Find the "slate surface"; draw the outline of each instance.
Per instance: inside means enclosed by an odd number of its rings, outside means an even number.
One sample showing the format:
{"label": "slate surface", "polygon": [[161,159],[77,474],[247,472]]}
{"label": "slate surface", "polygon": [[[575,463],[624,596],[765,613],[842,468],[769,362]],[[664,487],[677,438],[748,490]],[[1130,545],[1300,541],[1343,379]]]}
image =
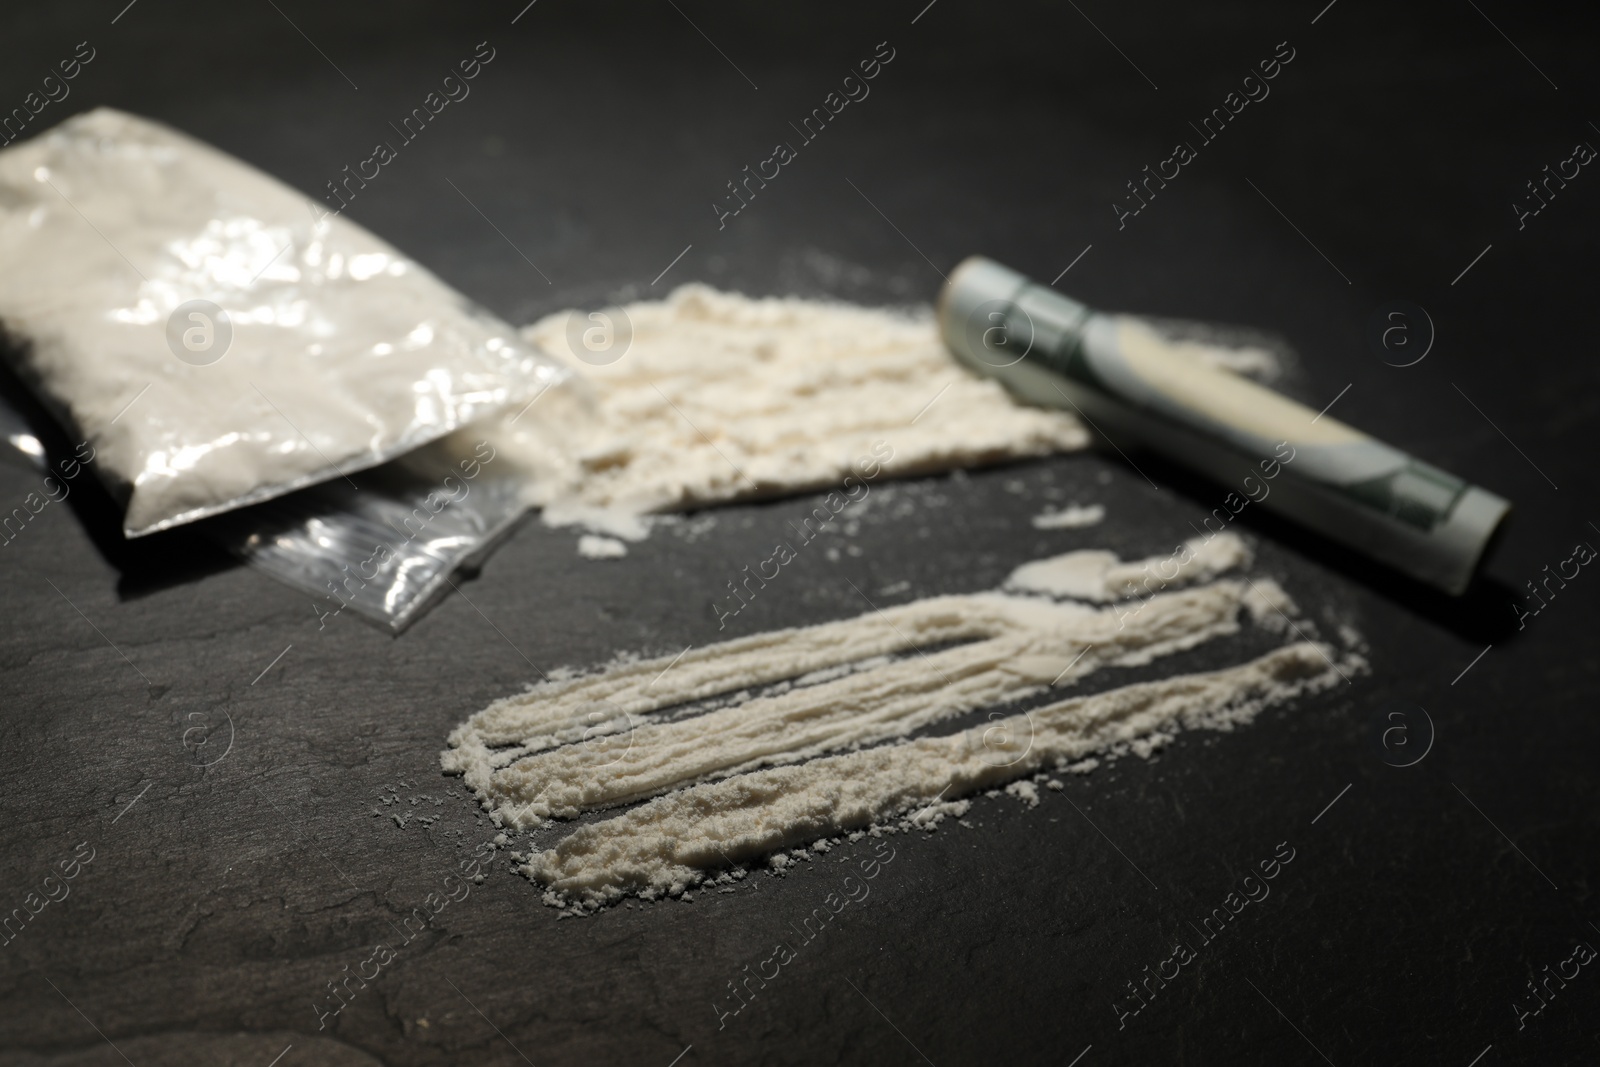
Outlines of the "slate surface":
{"label": "slate surface", "polygon": [[[1099,306],[1258,326],[1287,338],[1301,356],[1289,391],[1514,500],[1519,513],[1486,584],[1462,605],[1408,591],[1246,511],[1260,573],[1280,578],[1323,628],[1348,621],[1371,643],[1371,673],[1228,734],[1189,735],[1160,756],[1074,777],[1030,812],[1010,798],[978,800],[972,828],[898,837],[868,900],[849,907],[721,1029],[714,1004],[868,852],[863,841],[782,878],[753,876],[734,891],[562,920],[500,861],[320,1030],[317,1003],[493,832],[435,760],[454,723],[545,669],[714,640],[708,600],[807,500],[721,509],[701,535],[663,531],[617,563],[580,562],[572,535],[525,524],[474,579],[399,640],[346,616],[319,630],[307,598],[213,555],[188,536],[123,547],[87,494],[45,509],[3,548],[0,753],[4,909],[16,908],[83,841],[93,860],[0,951],[0,1064],[254,1064],[1137,1063],[1582,1063],[1598,1058],[1600,978],[1589,965],[1518,1026],[1527,981],[1600,939],[1592,883],[1598,824],[1595,637],[1600,580],[1585,569],[1518,632],[1511,595],[1600,533],[1594,494],[1593,238],[1600,182],[1586,167],[1520,228],[1512,204],[1595,130],[1593,34],[1580,9],[1461,4],[1111,5],[827,4],[760,13],[698,0],[647,6],[497,3],[442,14],[417,4],[98,2],[10,6],[0,18],[0,106],[16,106],[84,39],[96,56],[34,129],[101,102],[169,121],[315,194],[487,39],[496,58],[351,206],[350,214],[511,320],[704,280],[757,293],[831,294],[872,303],[926,301],[957,258],[981,250],[1048,281]],[[1016,563],[1083,544],[1154,553],[1181,539],[1224,492],[1142,459],[1143,477],[1114,454],[1078,455],[902,485],[864,510],[855,555],[810,554],[736,622],[741,633],[858,614],[852,582],[888,601],[992,587]],[[721,230],[710,204],[884,40],[896,58],[748,207]],[[1120,1027],[1115,1002],[1280,842],[1295,854],[1262,900]],[[1363,340],[1371,316],[1401,297],[1426,307],[1438,339],[1421,364],[1390,367]],[[1295,57],[1210,145],[1190,129],[1284,41]],[[1414,767],[1390,767],[1376,739],[1400,705],[1427,709],[1433,745]],[[1120,228],[1111,203],[1183,138],[1198,157]],[[1035,532],[1027,518],[1064,499],[1106,503],[1106,523],[1089,531]],[[1244,654],[1226,641],[1164,665],[1212,667]],[[6,509],[38,486],[36,473],[0,468]]]}

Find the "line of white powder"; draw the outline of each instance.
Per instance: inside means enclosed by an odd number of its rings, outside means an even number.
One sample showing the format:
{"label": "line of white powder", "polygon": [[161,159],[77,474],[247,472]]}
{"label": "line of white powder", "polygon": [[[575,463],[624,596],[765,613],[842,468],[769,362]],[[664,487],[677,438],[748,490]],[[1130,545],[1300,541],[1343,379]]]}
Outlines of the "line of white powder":
{"label": "line of white powder", "polygon": [[[1084,645],[1107,631],[1108,620],[1082,605],[985,594],[931,598],[832,623],[766,632],[685,651],[676,656],[626,662],[595,674],[538,685],[523,693],[498,700],[453,731],[449,739],[453,750],[443,754],[448,771],[470,774],[480,762],[501,767],[524,754],[629,725],[629,717],[792,679],[819,681],[817,673],[912,650],[1067,626]],[[1143,575],[1142,565],[1159,562],[1163,557],[1122,565],[1113,552],[1071,552],[1020,566],[1005,580],[1007,590],[1095,600],[1109,599],[1103,577],[1110,569]],[[1236,534],[1217,535],[1212,547],[1193,552],[1166,582],[1154,581],[1154,591],[1196,579],[1210,578],[1249,561],[1249,550]],[[1093,559],[1095,583],[1063,583],[1059,573],[1077,574],[1085,557]],[[1254,591],[1277,590],[1274,582],[1257,582]],[[1257,605],[1249,600],[1252,615],[1259,617],[1265,604]],[[490,755],[486,749],[521,746]],[[481,791],[485,786],[469,777],[468,784]],[[1279,608],[1294,610],[1285,595]],[[1225,594],[1223,603],[1236,604],[1238,598]]]}
{"label": "line of white powder", "polygon": [[[606,676],[549,686],[497,703],[453,733],[446,763],[522,829],[550,816],[571,817],[584,810],[626,803],[701,780],[894,738],[973,710],[1020,700],[1053,685],[1068,685],[1105,666],[1135,666],[1235,631],[1241,602],[1252,593],[1244,582],[1228,581],[1157,596],[1126,623],[1115,610],[993,594],[931,598],[839,624],[780,632],[760,650],[712,646],[693,664],[681,663],[645,692]],[[637,716],[690,699],[797,675],[793,665],[814,671],[877,655],[963,638],[979,639],[670,723],[643,722]],[[632,682],[668,668],[665,660],[627,666],[616,672]],[[587,742],[536,750],[575,733],[588,734]],[[597,689],[614,694],[596,702]],[[515,745],[496,754],[494,744]]]}
{"label": "line of white powder", "polygon": [[[700,877],[698,871],[891,817],[932,796],[946,798],[1112,749],[1147,754],[1184,727],[1228,728],[1266,706],[1340,679],[1325,649],[1306,640],[1235,668],[1126,687],[1062,702],[945,737],[904,741],[915,730],[976,709],[1016,702],[1108,667],[1141,664],[1238,630],[1240,612],[1269,627],[1295,605],[1271,579],[1217,581],[1168,593],[1163,587],[1211,577],[1250,559],[1244,542],[1226,533],[1167,556],[1125,564],[1110,553],[1072,553],[1018,567],[1005,586],[1020,593],[936,597],[833,623],[756,635],[659,659],[623,662],[595,675],[553,681],[493,704],[453,731],[444,769],[461,774],[497,822],[516,828],[654,797],[640,807],[581,829],[526,864],[526,873],[551,887],[548,902],[594,905],[625,891],[678,891]],[[1049,594],[1113,600],[1119,589],[1140,599],[1138,608],[1052,601]],[[660,714],[733,694],[733,703],[690,717],[664,719]]]}
{"label": "line of white powder", "polygon": [[1260,709],[1339,682],[1319,646],[1302,641],[1226,670],[1184,675],[1067,700],[946,737],[928,738],[744,774],[665,795],[606,821],[581,827],[551,849],[531,855],[523,870],[561,896],[596,903],[639,890],[679,891],[700,881],[703,871],[757,857],[773,850],[877,823],[942,797],[948,800],[1039,770],[1136,743],[1152,748],[1181,728],[1228,729],[1253,717]]}

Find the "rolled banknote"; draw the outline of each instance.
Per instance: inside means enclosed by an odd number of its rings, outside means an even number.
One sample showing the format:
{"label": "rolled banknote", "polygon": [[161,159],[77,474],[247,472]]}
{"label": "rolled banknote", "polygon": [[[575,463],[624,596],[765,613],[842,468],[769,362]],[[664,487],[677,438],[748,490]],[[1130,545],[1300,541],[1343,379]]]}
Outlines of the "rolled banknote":
{"label": "rolled banknote", "polygon": [[1319,534],[1455,596],[1464,592],[1510,508],[1508,501],[1241,376],[1197,361],[1138,319],[1099,312],[983,257],[970,257],[951,273],[939,299],[938,317],[944,341],[959,360],[977,372],[994,377],[1024,401],[1075,411],[1120,447],[1130,440],[1218,480],[1229,491],[1223,506],[1205,520],[1208,530],[1223,526],[1250,502],[1303,524]]}

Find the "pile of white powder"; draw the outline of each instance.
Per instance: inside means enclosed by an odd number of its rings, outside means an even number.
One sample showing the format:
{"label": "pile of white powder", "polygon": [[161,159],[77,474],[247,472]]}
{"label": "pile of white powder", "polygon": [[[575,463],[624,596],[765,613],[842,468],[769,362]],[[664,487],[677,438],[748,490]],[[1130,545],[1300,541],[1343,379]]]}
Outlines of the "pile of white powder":
{"label": "pile of white powder", "polygon": [[[948,355],[930,308],[890,309],[792,297],[753,298],[696,284],[683,285],[666,298],[588,312],[562,311],[523,329],[524,340],[567,361],[579,375],[489,432],[498,450],[527,471],[527,499],[551,526],[577,525],[608,540],[585,539],[578,548],[585,559],[613,559],[626,553],[625,541],[647,537],[652,514],[686,510],[736,499],[770,497],[818,489],[849,491],[854,483],[959,469],[1086,447],[1090,436],[1073,414],[1021,405],[996,382],[970,373]],[[1197,362],[1265,378],[1277,373],[1276,358],[1264,349],[1174,341],[1172,350]],[[1077,529],[1102,521],[1104,507],[1087,504],[1037,516],[1039,529]]]}
{"label": "pile of white powder", "polygon": [[[649,531],[643,516],[732,500],[846,487],[846,477],[870,482],[1085,447],[1089,435],[1072,415],[1019,405],[996,382],[972,375],[949,357],[929,310],[900,311],[794,298],[752,298],[690,283],[661,301],[636,303],[598,313],[632,329],[625,351],[598,356],[582,347],[582,328],[599,328],[581,312],[561,312],[524,329],[526,340],[569,361],[587,382],[551,390],[512,425],[495,430],[495,447],[529,469],[529,498],[550,525],[577,524],[613,537],[637,541]],[[604,559],[616,551],[591,542],[583,555]],[[601,366],[586,360],[615,359]]]}

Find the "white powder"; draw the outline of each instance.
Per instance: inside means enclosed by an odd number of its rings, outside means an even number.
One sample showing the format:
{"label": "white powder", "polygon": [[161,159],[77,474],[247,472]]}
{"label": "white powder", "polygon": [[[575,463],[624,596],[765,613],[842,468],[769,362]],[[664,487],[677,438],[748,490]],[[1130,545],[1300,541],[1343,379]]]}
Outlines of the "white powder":
{"label": "white powder", "polygon": [[[1108,552],[1078,552],[1018,568],[1002,592],[929,598],[829,624],[760,634],[650,660],[626,658],[590,676],[563,672],[522,694],[497,701],[452,731],[441,765],[464,778],[496,823],[517,829],[645,801],[622,814],[585,826],[523,865],[555,905],[613,900],[626,891],[683,893],[705,870],[760,857],[780,873],[812,852],[773,853],[920,808],[906,824],[931,828],[971,807],[959,794],[1016,781],[1047,766],[1087,773],[1099,757],[1127,752],[1148,755],[1184,725],[1226,729],[1263,706],[1339,678],[1319,646],[1303,642],[1232,670],[1125,687],[1015,715],[990,712],[989,722],[946,737],[906,740],[916,732],[965,714],[1037,697],[1104,669],[1142,665],[1295,609],[1281,589],[1247,581],[1209,581],[1251,558],[1242,540],[1228,534],[1128,564]],[[500,452],[529,470],[529,497],[550,524],[579,524],[624,540],[646,536],[654,514],[732,499],[794,492],[1082,447],[1088,436],[1068,415],[1019,406],[997,386],[957,367],[943,349],[930,316],[795,299],[751,299],[689,284],[662,301],[603,312],[630,345],[616,361],[588,370],[585,390],[553,391],[536,412],[495,439]],[[570,356],[569,338],[600,320],[561,313],[526,329],[529,341]],[[1099,505],[1040,515],[1039,528],[1086,526],[1104,519]],[[1126,595],[1141,598],[1137,609],[1049,600],[1067,596],[1103,605]],[[1032,807],[1041,797],[1030,781],[1011,790]]]}
{"label": "white powder", "polygon": [[[107,108],[70,118],[43,135],[0,152],[0,319],[24,345],[18,362],[94,448],[98,468],[130,493],[123,527],[131,535],[152,532],[379,463],[539,393],[563,375],[513,333],[388,245],[341,216],[315,220],[304,196],[238,160],[156,123]],[[226,323],[210,312],[176,313],[196,299],[211,302],[229,316]],[[171,340],[187,332],[199,351]]]}
{"label": "white powder", "polygon": [[1209,367],[1226,370],[1262,381],[1273,381],[1282,375],[1282,368],[1278,356],[1268,349],[1252,345],[1223,346],[1190,339],[1172,337],[1146,323],[1123,317],[1128,326],[1150,334],[1162,344]]}
{"label": "white powder", "polygon": [[[624,541],[648,537],[655,514],[743,498],[768,497],[822,488],[858,494],[852,483],[956,469],[1086,447],[1090,436],[1072,414],[1018,404],[997,382],[971,374],[947,353],[930,309],[895,310],[796,298],[752,298],[688,283],[663,300],[592,312],[562,311],[523,329],[527,342],[571,361],[586,387],[551,391],[513,425],[492,431],[497,449],[528,470],[528,500],[550,525],[579,525]],[[1200,362],[1249,368],[1272,358],[1268,353],[1185,342],[1178,349]],[[1102,506],[1065,509],[1034,520],[1038,528],[1070,528],[1102,521]],[[595,352],[584,338],[605,339],[611,347]]]}
{"label": "white powder", "polygon": [[967,799],[953,801],[935,801],[919,808],[908,820],[911,825],[920,829],[933,830],[947,818],[961,818],[972,808],[972,802]]}
{"label": "white powder", "polygon": [[1004,789],[1007,794],[1017,798],[1030,808],[1039,807],[1040,799],[1037,787],[1030,781],[1020,780],[1009,783]]}
{"label": "white powder", "polygon": [[1041,593],[1102,603],[1171,585],[1210,578],[1233,568],[1249,564],[1250,550],[1236,534],[1225,532],[1208,539],[1190,538],[1172,553],[1124,563],[1113,553],[1100,550],[1081,550],[1021,565],[1006,580],[1003,588],[1012,591]]}
{"label": "white powder", "polygon": [[1072,505],[1057,511],[1047,511],[1032,518],[1032,526],[1037,529],[1068,529],[1088,527],[1100,523],[1104,519],[1105,509],[1101,504],[1084,506]]}
{"label": "white powder", "polygon": [[1229,729],[1252,718],[1261,708],[1340,681],[1317,646],[1299,642],[1236,667],[1118,688],[1053,704],[1004,721],[1012,741],[1000,740],[994,723],[945,737],[927,738],[755,772],[691,787],[656,799],[610,819],[580,827],[552,848],[533,855],[523,870],[558,894],[549,901],[562,904],[564,897],[592,903],[618,899],[625,891],[644,888],[677,892],[699,881],[705,869],[741,862],[819,835],[871,825],[900,813],[913,811],[940,796],[973,792],[1097,752],[1154,750],[1181,728]]}
{"label": "white powder", "polygon": [[[991,711],[989,721],[948,737],[904,741],[913,732],[974,710],[1000,706],[1066,686],[1105,668],[1142,664],[1238,630],[1239,620],[1295,611],[1280,587],[1263,579],[1221,581],[1152,595],[1134,611],[996,593],[931,598],[832,623],[755,635],[652,660],[622,662],[593,675],[562,678],[493,704],[453,731],[441,764],[461,775],[498,822],[518,829],[653,797],[641,807],[583,828],[527,862],[525,871],[558,892],[551,901],[611,899],[626,889],[680,889],[696,881],[698,872],[879,821],[921,802],[963,803],[958,795],[1017,779],[1049,767],[1088,771],[1096,755],[1128,751],[1148,756],[1181,726],[1227,728],[1267,704],[1340,678],[1324,650],[1306,641],[1230,670],[1117,689],[1012,716]],[[1210,550],[1184,578],[1211,573],[1249,558],[1237,538],[1232,548]],[[669,719],[663,714],[727,695],[711,710]],[[1014,791],[1027,802],[1039,802],[1032,786]]]}
{"label": "white powder", "polygon": [[1089,436],[1069,414],[1019,405],[996,382],[973,376],[947,354],[930,311],[905,312],[794,298],[754,299],[691,283],[662,301],[634,303],[621,309],[632,329],[626,352],[605,366],[587,366],[569,345],[569,323],[589,328],[593,321],[576,312],[554,314],[523,330],[527,340],[572,361],[591,388],[549,393],[512,427],[496,430],[495,445],[531,471],[529,497],[551,525],[579,524],[634,541],[649,533],[640,516],[729,500],[841,487],[848,476],[865,482],[1085,447]]}
{"label": "white powder", "polygon": [[[1296,611],[1294,603],[1285,590],[1276,582],[1268,577],[1250,580],[1250,590],[1243,599],[1243,605],[1255,624],[1276,632],[1287,632],[1295,627],[1290,618]],[[1341,638],[1347,647],[1357,647],[1363,643],[1353,629],[1346,628],[1341,633]]]}
{"label": "white powder", "polygon": [[[1022,699],[1053,685],[1067,686],[1102,667],[1139,665],[1234,630],[1247,585],[1224,581],[1211,586],[1158,596],[1127,621],[1117,611],[989,594],[928,599],[820,627],[779,631],[690,651],[669,671],[670,658],[627,664],[592,677],[546,685],[493,704],[452,733],[445,767],[465,773],[468,785],[495,804],[513,826],[532,827],[548,816],[571,817],[585,810],[630,802],[704,778],[727,775],[899,737],[965,712]],[[680,704],[784,680],[821,667],[891,653],[911,654],[822,682],[748,700],[679,721],[657,722],[646,716]],[[969,642],[921,656],[916,649],[954,641]]]}
{"label": "white powder", "polygon": [[615,538],[588,534],[584,534],[578,539],[577,550],[580,556],[589,559],[597,560],[621,558],[627,555],[627,548],[624,542]]}

